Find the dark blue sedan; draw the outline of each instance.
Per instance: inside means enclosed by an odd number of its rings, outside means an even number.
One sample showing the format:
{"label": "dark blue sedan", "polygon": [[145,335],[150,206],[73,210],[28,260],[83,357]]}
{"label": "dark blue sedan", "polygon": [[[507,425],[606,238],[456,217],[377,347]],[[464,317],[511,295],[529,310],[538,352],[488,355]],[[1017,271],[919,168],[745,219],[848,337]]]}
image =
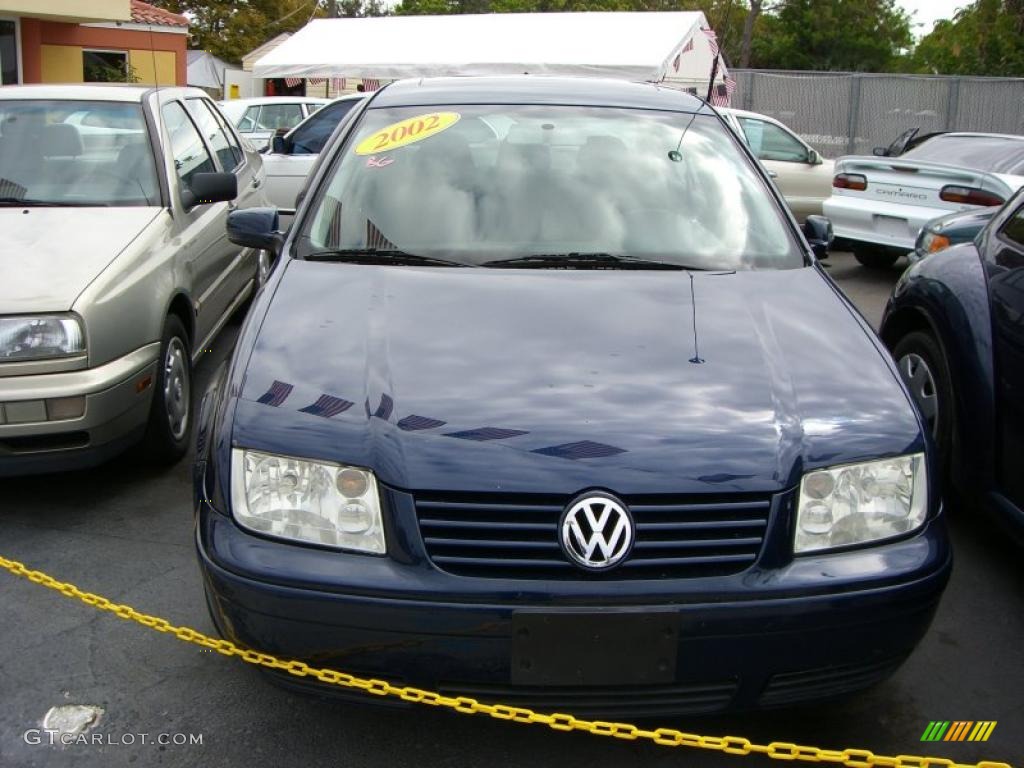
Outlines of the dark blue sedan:
{"label": "dark blue sedan", "polygon": [[247,319],[232,360],[203,404],[195,478],[198,552],[212,615],[222,635],[251,647],[385,679],[496,701],[609,717],[779,706],[857,690],[887,677],[912,650],[929,626],[951,566],[931,441],[888,352],[814,258],[830,237],[824,221],[811,217],[805,240],[762,168],[712,109],[694,97],[652,85],[536,77],[402,81],[373,94],[339,127],[314,172],[292,228],[282,236],[273,210],[235,212],[228,227],[232,240],[279,254],[273,273]]}
{"label": "dark blue sedan", "polygon": [[985,511],[992,512],[1011,534],[1024,542],[1024,473],[1020,472],[1024,449],[1024,191],[1019,192],[1000,209],[981,213],[990,220],[974,240],[942,250],[915,264],[900,279],[886,309],[881,330],[934,437],[940,468],[948,489]]}

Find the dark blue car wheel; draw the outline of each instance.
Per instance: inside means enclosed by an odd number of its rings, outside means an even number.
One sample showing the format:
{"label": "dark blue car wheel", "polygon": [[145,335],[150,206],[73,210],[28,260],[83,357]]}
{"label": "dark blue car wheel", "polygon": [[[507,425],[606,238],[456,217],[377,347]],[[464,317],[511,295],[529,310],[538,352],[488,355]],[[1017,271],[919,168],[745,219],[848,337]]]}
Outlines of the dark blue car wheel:
{"label": "dark blue car wheel", "polygon": [[902,377],[910,391],[912,397],[933,437],[939,453],[942,470],[946,474],[954,430],[952,396],[947,361],[939,345],[931,335],[922,331],[915,331],[903,337],[895,347],[893,354]]}

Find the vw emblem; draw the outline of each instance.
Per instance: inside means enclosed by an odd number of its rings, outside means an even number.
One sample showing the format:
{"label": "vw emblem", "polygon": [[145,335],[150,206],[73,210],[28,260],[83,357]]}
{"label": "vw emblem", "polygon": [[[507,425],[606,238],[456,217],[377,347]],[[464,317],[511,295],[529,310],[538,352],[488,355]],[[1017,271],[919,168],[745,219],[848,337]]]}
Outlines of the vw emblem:
{"label": "vw emblem", "polygon": [[624,504],[606,495],[595,494],[585,496],[572,503],[563,516],[560,528],[561,545],[568,557],[581,567],[592,570],[605,570],[618,565],[630,552],[634,538],[634,523]]}

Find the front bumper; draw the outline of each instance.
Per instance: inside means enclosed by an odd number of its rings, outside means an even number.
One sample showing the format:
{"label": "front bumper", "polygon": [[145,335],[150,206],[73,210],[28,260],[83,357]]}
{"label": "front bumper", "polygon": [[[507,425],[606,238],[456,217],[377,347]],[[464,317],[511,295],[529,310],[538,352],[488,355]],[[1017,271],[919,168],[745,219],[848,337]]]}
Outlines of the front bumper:
{"label": "front bumper", "polygon": [[834,195],[823,202],[823,213],[832,223],[835,237],[853,241],[896,249],[904,252],[913,250],[919,232],[928,222],[950,211],[943,209]]}
{"label": "front bumper", "polygon": [[[95,465],[115,455],[141,437],[145,427],[156,377],[160,343],[152,343],[101,366],[76,371],[0,378],[0,405],[4,414],[14,411],[8,404],[19,404],[21,412],[38,412],[38,417],[14,422],[5,416],[0,422],[0,476],[6,476],[82,468]],[[82,417],[47,421],[43,402],[51,398],[85,397],[85,409]],[[139,382],[149,377],[149,385],[139,390]]]}
{"label": "front bumper", "polygon": [[[494,702],[601,717],[683,714],[778,706],[840,694],[871,685],[888,676],[913,649],[929,625],[951,570],[951,554],[941,517],[931,520],[919,534],[901,541],[839,554],[803,557],[777,568],[753,567],[735,579],[646,580],[626,582],[516,581],[450,576],[420,558],[381,558],[326,551],[278,542],[247,533],[203,499],[198,508],[197,547],[212,618],[222,635],[245,646],[317,665]],[[576,613],[592,623],[607,615],[671,616],[677,627],[673,679],[610,685],[523,684],[516,670],[516,616],[539,612]],[[289,684],[317,688],[322,684],[285,676]]]}

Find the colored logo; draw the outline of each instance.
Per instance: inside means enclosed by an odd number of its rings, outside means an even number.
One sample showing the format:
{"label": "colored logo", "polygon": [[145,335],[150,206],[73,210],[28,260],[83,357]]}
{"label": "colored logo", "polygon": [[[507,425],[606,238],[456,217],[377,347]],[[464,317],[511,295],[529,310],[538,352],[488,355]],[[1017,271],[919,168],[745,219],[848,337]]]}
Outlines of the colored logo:
{"label": "colored logo", "polygon": [[988,741],[998,721],[931,721],[921,737],[921,741]]}

